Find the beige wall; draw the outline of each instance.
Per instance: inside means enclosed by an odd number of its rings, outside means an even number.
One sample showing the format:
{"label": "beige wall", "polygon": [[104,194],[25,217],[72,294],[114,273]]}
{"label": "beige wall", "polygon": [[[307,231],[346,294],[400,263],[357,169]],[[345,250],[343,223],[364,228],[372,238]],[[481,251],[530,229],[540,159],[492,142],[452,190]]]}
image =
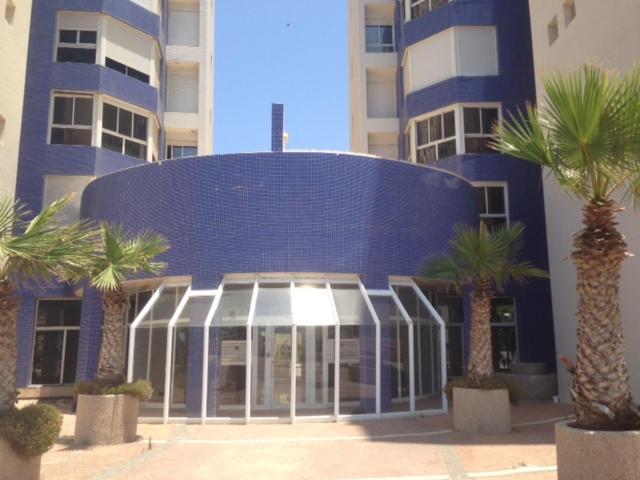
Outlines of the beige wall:
{"label": "beige wall", "polygon": [[[540,81],[544,74],[556,70],[572,70],[586,62],[595,62],[609,69],[623,71],[640,60],[640,2],[636,0],[575,0],[576,17],[569,23],[565,25],[564,0],[530,0],[535,66],[538,79],[538,98],[543,100],[543,91]],[[571,262],[566,259],[570,253],[570,235],[580,229],[580,204],[567,196],[553,179],[546,178],[544,182],[555,328],[557,353],[575,358],[576,328],[575,314],[577,301],[575,270]],[[621,294],[626,345],[634,396],[640,399],[640,279],[640,212],[630,208],[620,216],[620,229],[627,238],[631,251],[639,255],[629,259],[623,268]],[[561,364],[559,370],[561,397],[567,401],[570,378]],[[550,47],[547,27],[557,15],[558,37]]]}
{"label": "beige wall", "polygon": [[[0,195],[14,197],[19,148],[25,79],[32,0],[0,0],[0,73],[0,146]],[[11,4],[15,7],[11,16]]]}

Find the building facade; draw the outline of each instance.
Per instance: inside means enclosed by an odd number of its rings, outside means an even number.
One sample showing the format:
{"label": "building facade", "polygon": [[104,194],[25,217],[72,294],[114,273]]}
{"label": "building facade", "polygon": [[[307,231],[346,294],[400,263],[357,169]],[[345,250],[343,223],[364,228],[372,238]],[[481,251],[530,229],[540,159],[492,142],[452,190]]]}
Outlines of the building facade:
{"label": "building facade", "polygon": [[[19,158],[15,196],[33,212],[38,212],[44,204],[66,195],[72,195],[60,221],[69,222],[79,219],[82,190],[94,178],[127,168],[172,158],[211,154],[213,146],[213,28],[214,4],[212,0],[121,0],[117,1],[35,0],[33,4],[30,30],[25,25],[23,32],[29,32],[29,45]],[[79,375],[77,358],[90,347],[80,331],[80,315],[88,306],[78,296],[79,292],[67,286],[28,289],[23,292],[19,328],[19,385],[68,385]],[[24,10],[16,6],[16,17],[24,18]]]}
{"label": "building facade", "polygon": [[[544,102],[543,76],[548,73],[574,71],[586,62],[593,62],[613,71],[624,72],[638,63],[640,56],[640,33],[636,27],[640,18],[640,4],[632,0],[620,0],[605,3],[576,0],[554,0],[545,2],[530,2],[534,56],[539,101]],[[556,346],[558,353],[575,359],[576,343],[576,319],[577,301],[575,268],[568,258],[571,251],[571,235],[581,229],[581,204],[566,194],[552,177],[545,176],[544,183],[554,313]],[[640,396],[640,326],[637,321],[640,311],[640,303],[637,297],[637,284],[640,277],[640,260],[637,256],[628,258],[623,266],[621,282],[621,304],[625,333],[625,342],[633,392],[636,397]],[[640,214],[631,207],[619,215],[620,231],[625,235],[631,252],[637,254],[640,250]],[[570,377],[563,367],[558,367],[561,399],[569,400]]]}
{"label": "building facade", "polygon": [[[493,152],[488,144],[493,125],[515,109],[535,100],[535,90],[528,1],[524,0],[404,0],[351,0],[349,4],[350,48],[351,138],[353,151],[397,158],[404,162],[434,166],[462,175],[476,187],[480,208],[479,221],[491,227],[517,222],[525,224],[525,257],[542,268],[548,269],[545,220],[541,173],[539,167]],[[497,370],[508,370],[512,361],[545,363],[550,372],[556,368],[549,282],[541,279],[523,287],[511,286],[494,301],[494,312],[513,308],[509,330],[496,312],[493,322],[494,362]],[[444,291],[438,308],[457,325],[468,324],[469,309],[453,308],[456,296]],[[451,336],[449,350],[464,352],[463,339]],[[464,353],[460,353],[456,370],[462,374]]]}
{"label": "building facade", "polygon": [[0,0],[0,7],[0,57],[0,69],[3,79],[0,83],[0,191],[2,195],[13,198],[15,191],[16,176],[18,161],[23,103],[29,36],[29,26],[31,18],[31,0],[18,1],[14,0]]}

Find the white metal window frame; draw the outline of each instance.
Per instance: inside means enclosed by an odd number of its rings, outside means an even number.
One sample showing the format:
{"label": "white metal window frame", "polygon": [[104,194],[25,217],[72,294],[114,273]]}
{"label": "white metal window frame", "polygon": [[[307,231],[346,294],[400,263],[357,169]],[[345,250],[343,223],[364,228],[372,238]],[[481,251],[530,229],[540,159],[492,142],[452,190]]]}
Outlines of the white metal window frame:
{"label": "white metal window frame", "polygon": [[[461,121],[462,119],[461,127],[463,131],[464,139],[469,138],[474,138],[489,139],[495,136],[491,133],[468,133],[465,131],[464,114],[464,108],[475,108],[480,109],[480,131],[482,132],[484,129],[482,110],[494,109],[497,110],[497,118],[498,126],[502,125],[502,107],[501,103],[466,103],[464,104],[460,104],[461,112]],[[466,142],[462,141],[462,152],[466,154]]]}
{"label": "white metal window frame", "polygon": [[[418,415],[433,415],[447,412],[447,400],[444,394],[444,384],[446,380],[446,337],[444,321],[410,277],[393,277],[390,281],[388,290],[366,290],[359,277],[351,274],[300,274],[271,273],[267,274],[226,274],[216,290],[194,290],[190,287],[186,290],[169,322],[162,321],[168,327],[165,362],[165,393],[162,418],[141,418],[141,421],[151,422],[244,423],[269,423],[280,422],[295,423],[300,417],[305,421],[341,421],[353,419],[370,419]],[[295,284],[301,282],[324,284],[328,292],[335,329],[334,344],[334,385],[333,414],[297,417],[296,412],[296,375],[290,375],[289,417],[252,417],[252,329],[256,314],[256,306],[260,285],[288,283],[292,303]],[[379,319],[369,296],[383,296],[391,298],[407,325],[412,326],[413,322],[393,290],[393,286],[408,286],[413,289],[421,302],[425,305],[440,327],[440,346],[442,373],[442,408],[416,411],[413,327],[409,329],[410,412],[381,412],[381,331]],[[209,331],[226,285],[253,285],[246,326],[245,371],[245,418],[217,417],[207,416],[209,354]],[[374,323],[376,333],[375,344],[376,356],[375,393],[375,413],[361,414],[340,414],[340,322],[331,284],[346,284],[357,285]],[[196,297],[212,297],[212,304],[204,322],[201,406],[200,418],[170,417],[173,350],[173,337],[181,315],[189,300]],[[135,331],[153,308],[165,287],[177,286],[168,279],[163,282],[140,312],[130,327],[132,332],[129,348],[128,382],[133,380],[133,358],[135,350]],[[307,326],[297,321],[292,307],[291,343],[291,363],[297,358],[297,326]]]}
{"label": "white metal window frame", "polygon": [[472,182],[472,186],[475,188],[482,188],[484,192],[485,204],[488,210],[489,205],[488,192],[488,187],[502,188],[504,197],[505,213],[498,214],[481,212],[479,215],[480,220],[487,219],[505,219],[507,227],[510,225],[509,187],[507,182],[493,181],[495,182]]}
{"label": "white metal window frame", "polygon": [[[197,147],[196,143],[188,144],[190,142],[183,142],[179,144],[167,144],[167,149],[170,149],[172,155],[167,157],[168,159],[187,158],[184,154],[184,148],[192,148],[196,149],[196,153],[190,156],[198,156]],[[179,148],[179,155],[176,155],[174,149],[177,151]]]}
{"label": "white metal window frame", "polygon": [[[82,30],[76,29],[56,28],[56,47],[54,50],[54,62],[58,62],[57,61],[58,48],[70,48],[90,50],[96,50],[96,61],[98,57],[97,47],[99,43],[100,33],[96,30]],[[76,34],[76,42],[73,43],[60,41],[60,33],[63,31],[74,31]],[[91,32],[96,34],[96,42],[92,43],[82,42],[80,40],[80,32]]]}
{"label": "white metal window frame", "polygon": [[[429,7],[428,8],[429,13],[434,10],[433,4],[435,0],[405,0],[405,23],[415,19],[420,18],[427,14],[419,15],[421,16],[412,17],[411,10],[412,8],[421,4],[427,3]],[[449,3],[451,0],[448,0]],[[440,7],[435,7],[438,8]]]}
{"label": "white metal window frame", "polygon": [[37,326],[37,321],[40,309],[40,302],[45,301],[76,301],[81,302],[82,300],[76,297],[62,298],[59,297],[53,298],[42,297],[37,299],[35,316],[34,321],[34,330],[32,338],[31,367],[29,374],[30,382],[33,380],[33,371],[35,351],[35,342],[38,332],[48,332],[52,331],[59,332],[63,332],[63,342],[61,354],[61,369],[59,382],[55,384],[36,384],[30,383],[30,386],[34,386],[37,387],[45,385],[67,385],[63,382],[66,359],[66,350],[68,331],[80,331],[80,323],[76,326],[55,326],[41,327]]}
{"label": "white metal window frame", "polygon": [[[413,122],[413,129],[415,141],[415,162],[418,162],[418,152],[421,150],[426,150],[430,147],[435,147],[436,161],[440,159],[438,148],[440,144],[451,142],[453,140],[456,145],[456,154],[459,152],[458,137],[459,124],[457,120],[456,109],[455,107],[448,107],[416,118]],[[418,124],[425,121],[426,121],[428,125],[432,118],[440,117],[440,125],[443,138],[432,141],[429,139],[425,144],[418,144],[417,132],[418,130]],[[453,113],[454,117],[454,136],[445,137],[444,128],[444,115],[448,113]],[[430,136],[430,126],[429,128],[429,138]]]}
{"label": "white metal window frame", "polygon": [[[396,51],[395,42],[395,30],[393,24],[366,24],[365,27],[365,53],[393,53]],[[370,28],[376,28],[377,36],[377,43],[367,43],[367,37],[366,30]],[[391,28],[391,43],[384,43],[382,40],[382,28]],[[381,50],[369,50],[370,46],[372,48],[378,48]],[[388,51],[384,51],[384,48],[392,48]]]}
{"label": "white metal window frame", "polygon": [[[60,91],[54,91],[51,96],[50,100],[49,117],[48,144],[51,144],[52,132],[54,128],[70,129],[87,130],[92,132],[92,140],[94,135],[93,127],[95,123],[94,120],[91,125],[76,125],[75,122],[76,98],[87,99],[92,100],[92,111],[93,119],[95,120],[96,106],[96,101],[95,96],[91,94]],[[55,98],[73,98],[72,123],[70,124],[54,124]],[[70,147],[74,145],[66,145]],[[93,146],[93,141],[91,143]]]}
{"label": "white metal window frame", "polygon": [[[123,141],[121,154],[126,155],[126,142],[129,141],[144,146],[146,150],[145,158],[148,158],[150,147],[149,143],[150,133],[150,119],[148,113],[139,113],[133,109],[119,105],[109,99],[105,99],[102,103],[102,112],[107,105],[117,109],[116,120],[116,132],[104,126],[104,120],[102,119],[103,124],[102,126],[100,138],[100,145],[102,148],[102,134],[106,133],[115,137],[120,137]],[[120,123],[120,109],[132,115],[131,126],[131,135],[122,134],[118,131]],[[133,136],[133,133],[135,129],[135,116],[137,115],[146,119],[146,140],[141,140]]]}

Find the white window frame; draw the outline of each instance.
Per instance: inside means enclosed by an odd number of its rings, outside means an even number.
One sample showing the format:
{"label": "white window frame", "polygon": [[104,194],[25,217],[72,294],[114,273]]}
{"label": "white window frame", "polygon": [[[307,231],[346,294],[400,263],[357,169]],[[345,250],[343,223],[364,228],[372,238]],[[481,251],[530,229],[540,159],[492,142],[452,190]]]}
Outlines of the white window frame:
{"label": "white window frame", "polygon": [[[456,146],[456,151],[455,155],[459,154],[460,150],[459,139],[459,124],[458,115],[456,114],[457,106],[453,105],[436,110],[412,119],[413,126],[412,127],[412,158],[414,163],[418,163],[418,151],[427,149],[428,147],[435,146],[436,148],[436,161],[440,160],[438,152],[438,147],[440,144],[449,142],[454,139]],[[443,137],[442,139],[434,141],[430,141],[422,145],[418,145],[417,132],[417,124],[423,121],[427,121],[436,116],[440,116],[441,120],[442,133],[444,136],[444,126],[443,115],[450,112],[454,113],[454,121],[455,135],[451,137]]]}
{"label": "white window frame", "polygon": [[183,152],[185,147],[186,148],[195,148],[197,153],[193,156],[198,156],[197,147],[198,146],[194,143],[192,144],[188,144],[191,142],[180,142],[179,144],[171,143],[167,142],[167,149],[171,148],[172,149],[172,153],[171,157],[167,157],[167,159],[172,159],[185,158],[185,156],[181,154],[182,155],[178,156],[173,155],[173,149],[175,148],[179,148]]}
{"label": "white window frame", "polygon": [[508,182],[500,181],[495,181],[491,182],[472,182],[472,186],[475,188],[484,188],[485,203],[488,209],[488,198],[487,187],[502,187],[504,193],[505,213],[503,214],[480,213],[478,218],[482,221],[484,219],[500,219],[504,218],[506,221],[506,226],[510,225],[509,187]]}
{"label": "white window frame", "polygon": [[[395,38],[395,29],[393,24],[383,24],[378,23],[374,24],[369,24],[365,25],[365,53],[396,53]],[[377,29],[377,35],[378,39],[377,43],[369,44],[367,41],[366,29],[374,27]],[[387,27],[391,28],[392,35],[392,39],[390,44],[382,42],[381,27]],[[380,51],[369,50],[369,46],[380,48]],[[390,47],[392,49],[390,51],[386,51],[382,50],[386,47]]]}
{"label": "white window frame", "polygon": [[[30,386],[57,385],[72,385],[75,381],[68,384],[64,383],[65,363],[66,355],[67,337],[69,331],[80,331],[80,324],[77,326],[51,326],[41,327],[37,326],[37,321],[39,313],[41,301],[78,301],[81,305],[82,299],[75,297],[42,297],[36,299],[36,308],[34,320],[34,329],[32,338],[31,365],[29,376]],[[59,380],[59,382],[55,384],[33,384],[33,371],[37,332],[46,332],[48,331],[63,332],[63,341],[61,355],[61,370]],[[77,358],[76,360],[76,368],[77,366]]]}
{"label": "white window frame", "polygon": [[[460,110],[460,114],[462,135],[463,136],[461,144],[463,154],[466,154],[466,138],[480,138],[485,139],[494,137],[494,134],[486,134],[480,133],[481,134],[469,133],[468,135],[464,129],[464,109],[467,108],[492,109],[497,109],[497,118],[498,126],[501,126],[503,121],[502,108],[502,104],[498,102],[492,103],[488,103],[464,103],[458,104]],[[482,114],[480,114],[481,130],[483,130],[483,123]],[[469,153],[473,155],[477,153]]]}
{"label": "white window frame", "polygon": [[[405,0],[405,23],[409,21],[417,19],[422,17],[430,13],[434,10],[433,5],[433,0]],[[419,5],[424,3],[428,3],[429,7],[429,12],[426,14],[412,18],[411,11],[412,8]],[[451,0],[446,1],[451,2]],[[438,8],[440,7],[435,7]]]}
{"label": "white window frame", "polygon": [[[121,138],[123,141],[121,154],[133,158],[149,161],[150,154],[152,149],[151,136],[151,127],[152,115],[143,110],[132,107],[127,104],[118,101],[110,97],[106,97],[101,100],[100,117],[100,129],[98,137],[98,146],[102,149],[102,136],[105,132],[110,135]],[[132,136],[128,136],[117,131],[113,131],[104,127],[103,122],[104,105],[107,104],[118,109],[117,120],[117,126],[120,118],[119,111],[124,110],[132,114],[132,135],[134,127],[134,116],[138,115],[146,118],[147,124],[146,140],[144,141]],[[126,149],[126,141],[130,141],[146,146],[146,154],[144,160],[137,157],[133,157],[125,153]]]}
{"label": "white window frame", "polygon": [[[58,63],[57,57],[58,57],[58,48],[69,48],[90,50],[91,49],[95,50],[95,59],[94,64],[98,63],[99,59],[98,46],[100,42],[100,33],[98,29],[94,30],[85,30],[62,28],[58,26],[56,30],[56,37],[54,53],[54,62]],[[66,42],[60,42],[60,31],[76,31],[76,43]],[[84,32],[92,32],[96,33],[96,43],[84,43],[80,41],[80,32]]]}
{"label": "white window frame", "polygon": [[[57,128],[87,130],[91,131],[92,135],[92,139],[89,145],[79,145],[57,144],[55,145],[76,146],[84,147],[93,145],[93,141],[94,133],[93,128],[95,123],[93,120],[91,125],[75,125],[75,98],[92,99],[93,119],[95,119],[96,107],[96,96],[91,94],[71,92],[54,91],[51,96],[50,100],[49,119],[48,144],[52,145],[51,140],[53,128]],[[54,117],[55,99],[58,98],[73,98],[72,124],[54,124]]]}

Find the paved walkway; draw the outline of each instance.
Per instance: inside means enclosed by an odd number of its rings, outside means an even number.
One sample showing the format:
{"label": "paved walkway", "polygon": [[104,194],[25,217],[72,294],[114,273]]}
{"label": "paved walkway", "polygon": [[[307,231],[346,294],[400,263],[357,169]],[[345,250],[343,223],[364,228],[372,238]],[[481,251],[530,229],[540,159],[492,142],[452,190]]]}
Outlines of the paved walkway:
{"label": "paved walkway", "polygon": [[72,445],[73,415],[66,415],[62,435],[57,445],[43,457],[42,476],[43,480],[66,479],[176,479],[257,480],[263,479],[402,480],[518,479],[525,480],[556,480],[553,423],[569,414],[568,406],[528,402],[513,409],[514,432],[510,435],[484,436],[456,434],[451,431],[451,417],[445,416],[346,423],[279,425],[139,425],[140,442],[125,445],[76,449]]}

